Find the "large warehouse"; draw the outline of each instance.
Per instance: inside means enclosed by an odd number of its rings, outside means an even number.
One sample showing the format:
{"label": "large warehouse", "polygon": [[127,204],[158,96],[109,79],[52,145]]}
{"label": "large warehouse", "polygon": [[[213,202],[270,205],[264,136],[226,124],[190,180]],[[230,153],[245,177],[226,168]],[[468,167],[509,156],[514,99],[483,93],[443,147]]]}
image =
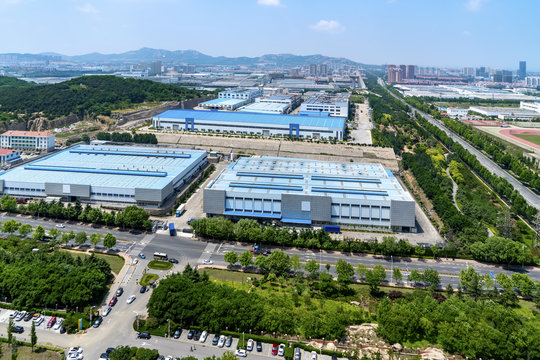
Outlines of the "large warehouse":
{"label": "large warehouse", "polygon": [[273,114],[265,114],[242,112],[231,112],[196,110],[170,110],[153,117],[153,126],[158,129],[193,131],[258,135],[267,136],[290,136],[304,138],[333,138],[342,141],[345,128],[345,118]]}
{"label": "large warehouse", "polygon": [[209,216],[221,215],[235,218],[250,217],[262,219],[275,219],[283,223],[300,224],[342,224],[379,226],[407,231],[415,231],[415,203],[411,196],[400,184],[390,171],[383,168],[381,164],[369,163],[327,162],[315,160],[272,157],[244,157],[233,163],[212,183],[204,191],[203,210]]}
{"label": "large warehouse", "polygon": [[83,202],[108,203],[127,205],[137,204],[142,206],[159,207],[174,194],[175,190],[181,188],[203,169],[207,162],[206,151],[165,148],[119,146],[101,146],[79,145],[0,173],[0,193],[7,194],[20,198],[61,198],[67,201],[74,201],[78,199]]}

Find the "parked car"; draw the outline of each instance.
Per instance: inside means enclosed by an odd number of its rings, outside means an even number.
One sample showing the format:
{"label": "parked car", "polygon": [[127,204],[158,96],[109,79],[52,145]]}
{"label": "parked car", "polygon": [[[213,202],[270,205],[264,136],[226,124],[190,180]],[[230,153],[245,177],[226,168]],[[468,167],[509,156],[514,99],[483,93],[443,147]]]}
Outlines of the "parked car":
{"label": "parked car", "polygon": [[68,354],[75,354],[79,355],[83,353],[83,348],[82,348],[78,346],[74,347],[71,347],[68,352]]}
{"label": "parked car", "polygon": [[37,326],[38,326],[42,324],[44,320],[44,317],[40,316],[42,317],[40,317],[36,320],[34,322],[36,327]]}
{"label": "parked car", "polygon": [[235,355],[239,357],[247,357],[247,353],[246,350],[243,349],[239,349],[235,351]]}
{"label": "parked car", "polygon": [[257,341],[256,346],[257,353],[258,352],[262,352],[262,343],[261,341]]}
{"label": "parked car", "polygon": [[212,265],[213,263],[213,261],[209,260],[205,260],[204,259],[203,264],[208,265]]}
{"label": "parked car", "polygon": [[151,337],[151,336],[149,332],[142,332],[137,335],[137,338],[142,339],[150,339]]}
{"label": "parked car", "polygon": [[108,360],[109,358],[109,354],[105,353],[102,353],[99,358],[99,360]]}
{"label": "parked car", "polygon": [[278,344],[279,343],[275,342],[274,341],[271,352],[273,356],[277,355],[278,349]]}
{"label": "parked car", "polygon": [[112,307],[113,306],[117,303],[117,297],[115,296],[113,296],[109,302],[109,304],[108,305]]}
{"label": "parked car", "polygon": [[58,228],[65,228],[65,225],[63,224],[56,224],[55,227]]}
{"label": "parked car", "polygon": [[121,287],[119,287],[116,292],[116,296],[118,297],[122,295],[123,293],[123,288]]}
{"label": "parked car", "polygon": [[198,342],[200,339],[201,335],[201,331],[197,330],[198,331],[195,331],[194,335],[193,340]]}
{"label": "parked car", "polygon": [[212,344],[213,346],[217,346],[219,341],[220,336],[219,334],[215,334],[212,340]]}
{"label": "parked car", "polygon": [[38,320],[41,316],[42,315],[38,313],[34,313],[33,315],[33,319],[34,321]]}
{"label": "parked car", "polygon": [[280,356],[284,356],[285,348],[285,344],[281,344],[279,345],[278,354],[276,355]]}
{"label": "parked car", "polygon": [[115,350],[115,349],[114,347],[110,347],[106,349],[106,353],[108,354],[113,353],[111,352]]}
{"label": "parked car", "polygon": [[21,326],[13,326],[12,328],[12,332],[16,333],[20,333],[19,334],[24,332],[24,328]]}
{"label": "parked car", "polygon": [[139,260],[136,258],[132,260],[134,261],[132,262],[134,266],[135,265],[138,264]]}
{"label": "parked car", "polygon": [[64,319],[60,318],[58,318],[55,324],[52,329],[56,331],[57,330],[59,330],[63,323]]}
{"label": "parked car", "polygon": [[317,353],[316,351],[312,351],[311,354],[311,360],[317,360],[318,356],[317,357]]}
{"label": "parked car", "polygon": [[174,333],[173,336],[174,339],[178,339],[180,337],[181,333],[181,329],[179,328],[177,328]]}
{"label": "parked car", "polygon": [[145,293],[146,291],[146,286],[141,286],[140,291],[140,293]]}
{"label": "parked car", "polygon": [[168,261],[171,263],[176,264],[180,263],[179,262],[178,260],[174,258],[170,258]]}
{"label": "parked car", "polygon": [[22,319],[26,322],[30,321],[33,317],[33,313],[29,312],[24,316],[24,319]]}
{"label": "parked car", "polygon": [[23,312],[19,312],[19,314],[15,317],[15,321],[17,321],[17,322],[22,320],[26,315],[26,311],[21,311]]}
{"label": "parked car", "polygon": [[248,351],[252,351],[254,346],[254,342],[253,339],[249,339],[247,343],[246,350]]}
{"label": "parked car", "polygon": [[137,296],[133,295],[129,297],[126,302],[127,304],[131,304],[136,298],[136,297]]}
{"label": "parked car", "polygon": [[200,342],[200,343],[204,343],[206,340],[208,336],[208,332],[207,331],[203,331],[201,335]]}
{"label": "parked car", "polygon": [[69,354],[67,358],[69,360],[83,360],[83,358],[84,358],[82,354]]}
{"label": "parked car", "polygon": [[107,306],[103,311],[102,315],[105,316],[106,316],[111,312],[112,308],[111,306]]}
{"label": "parked car", "polygon": [[293,360],[301,360],[301,349],[297,347],[295,348],[294,349],[294,356]]}
{"label": "parked car", "polygon": [[56,317],[52,317],[49,321],[47,325],[47,328],[51,328],[56,322]]}
{"label": "parked car", "polygon": [[16,311],[12,312],[9,316],[10,318],[12,319],[16,318],[19,314],[19,311]]}
{"label": "parked car", "polygon": [[146,257],[143,253],[139,253],[138,256],[142,259],[146,259]]}
{"label": "parked car", "polygon": [[336,355],[332,355],[331,360],[338,360],[337,356]]}
{"label": "parked car", "polygon": [[226,337],[223,335],[221,335],[218,342],[218,347],[223,348],[225,344],[226,340]]}
{"label": "parked car", "polygon": [[59,332],[61,334],[65,334],[67,330],[66,329],[64,326],[61,326]]}
{"label": "parked car", "polygon": [[194,336],[194,332],[195,334],[194,330],[189,330],[187,335],[187,339],[190,340],[192,340]]}
{"label": "parked car", "polygon": [[228,336],[226,340],[225,345],[226,347],[230,347],[232,344],[232,340],[233,340],[232,336]]}

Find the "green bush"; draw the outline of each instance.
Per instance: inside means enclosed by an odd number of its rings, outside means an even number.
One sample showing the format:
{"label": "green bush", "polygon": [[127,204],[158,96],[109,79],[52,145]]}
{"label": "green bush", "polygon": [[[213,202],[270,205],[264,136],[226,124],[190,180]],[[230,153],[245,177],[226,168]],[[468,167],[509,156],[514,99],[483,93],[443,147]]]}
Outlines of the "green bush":
{"label": "green bush", "polygon": [[165,261],[153,260],[148,263],[148,268],[158,270],[166,270],[170,269],[173,265],[172,263]]}

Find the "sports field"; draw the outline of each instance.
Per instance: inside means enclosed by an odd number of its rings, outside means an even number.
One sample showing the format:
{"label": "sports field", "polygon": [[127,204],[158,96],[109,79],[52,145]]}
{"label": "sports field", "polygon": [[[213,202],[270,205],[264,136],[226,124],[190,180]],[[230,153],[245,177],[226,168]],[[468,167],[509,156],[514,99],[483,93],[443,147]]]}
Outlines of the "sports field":
{"label": "sports field", "polygon": [[540,134],[524,133],[520,133],[516,134],[513,134],[513,136],[517,137],[524,140],[540,146]]}

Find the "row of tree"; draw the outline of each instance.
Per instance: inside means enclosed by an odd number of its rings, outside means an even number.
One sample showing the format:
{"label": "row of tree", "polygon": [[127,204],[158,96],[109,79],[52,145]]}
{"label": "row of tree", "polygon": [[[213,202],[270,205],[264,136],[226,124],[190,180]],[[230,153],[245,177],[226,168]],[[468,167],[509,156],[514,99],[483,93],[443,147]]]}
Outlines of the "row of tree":
{"label": "row of tree", "polygon": [[118,142],[129,142],[147,144],[157,144],[158,142],[156,135],[152,133],[146,133],[138,134],[140,133],[131,134],[126,132],[122,133],[116,132],[108,133],[110,132],[98,132],[96,138],[99,140]]}
{"label": "row of tree", "polygon": [[84,209],[78,199],[74,204],[68,203],[67,206],[61,201],[44,202],[43,200],[30,202],[27,205],[18,203],[11,195],[4,194],[0,199],[0,209],[9,213],[17,213],[40,217],[47,217],[57,219],[76,220],[88,223],[136,229],[151,230],[152,224],[149,218],[149,213],[143,209],[134,205],[128,206],[121,211],[117,212],[114,211],[108,212],[87,204]]}

